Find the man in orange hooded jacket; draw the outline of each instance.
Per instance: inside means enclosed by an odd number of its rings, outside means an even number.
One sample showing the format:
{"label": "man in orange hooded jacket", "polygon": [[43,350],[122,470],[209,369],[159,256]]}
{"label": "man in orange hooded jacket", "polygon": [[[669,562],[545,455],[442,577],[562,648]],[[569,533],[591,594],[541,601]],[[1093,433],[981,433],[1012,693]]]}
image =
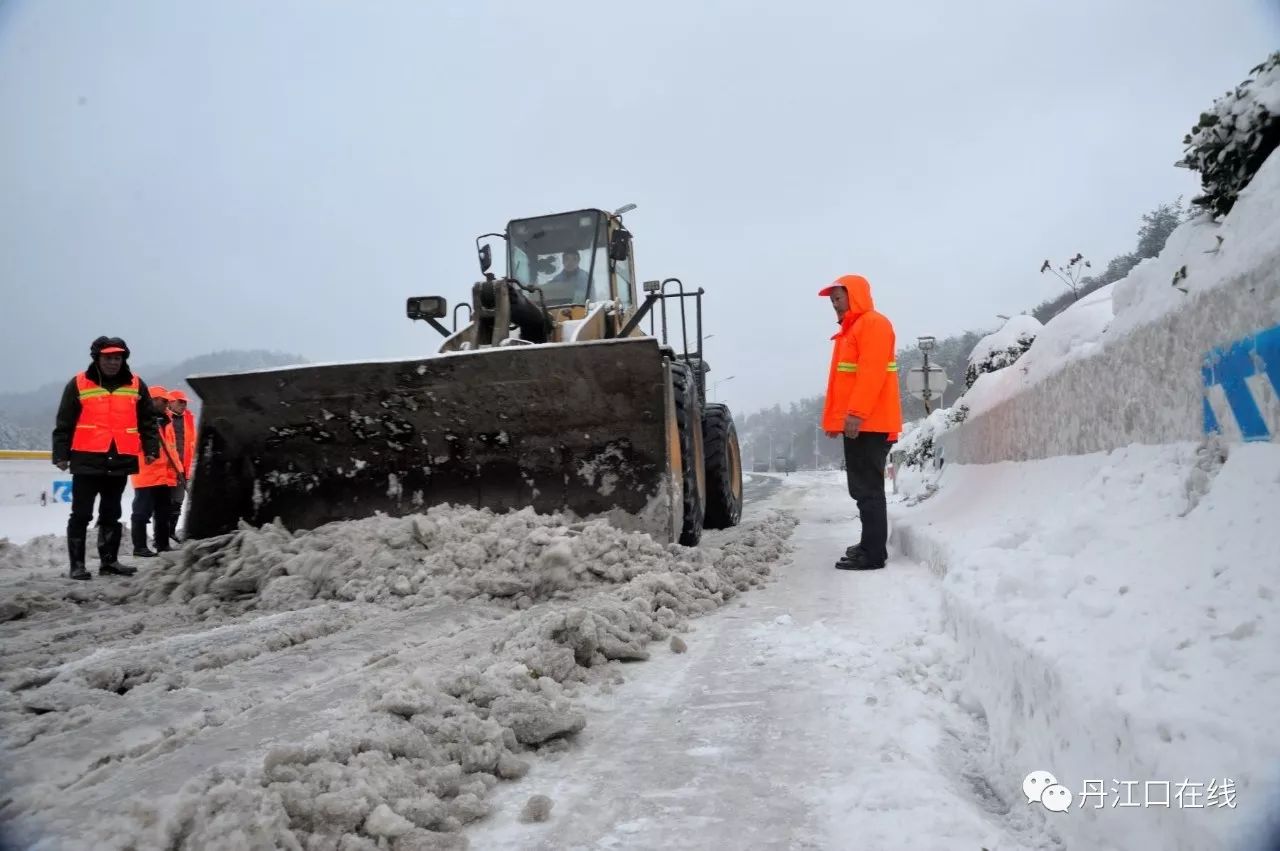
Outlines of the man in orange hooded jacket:
{"label": "man in orange hooded jacket", "polygon": [[844,275],[818,293],[830,299],[841,328],[832,338],[834,342],[822,427],[828,437],[843,437],[848,490],[858,507],[862,526],[860,543],[849,547],[835,566],[840,569],[865,570],[884,568],[887,558],[887,512],[884,486],[885,466],[890,448],[897,439],[902,427],[893,324],[874,309],[869,282],[861,275]]}

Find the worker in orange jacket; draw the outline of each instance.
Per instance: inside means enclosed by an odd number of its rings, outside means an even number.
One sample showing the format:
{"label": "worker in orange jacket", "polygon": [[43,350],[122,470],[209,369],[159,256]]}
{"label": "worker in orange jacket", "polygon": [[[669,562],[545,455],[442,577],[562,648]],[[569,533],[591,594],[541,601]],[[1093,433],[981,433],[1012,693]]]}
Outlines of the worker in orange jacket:
{"label": "worker in orange jacket", "polygon": [[885,466],[891,445],[898,439],[902,425],[893,325],[885,316],[875,311],[869,282],[861,275],[844,275],[818,293],[823,297],[829,297],[841,329],[832,337],[834,344],[822,421],[823,430],[831,438],[843,437],[846,475],[849,493],[858,506],[862,529],[860,543],[849,547],[835,567],[847,570],[871,570],[883,568],[887,560],[887,511],[885,495]]}
{"label": "worker in orange jacket", "polygon": [[[160,454],[154,461],[140,463],[139,472],[132,477],[134,492],[131,521],[132,543],[135,557],[153,557],[170,549],[171,491],[186,479],[179,457],[173,426],[168,411],[168,390],[153,385],[150,389],[153,406],[153,416],[160,439]],[[154,519],[155,551],[147,548],[147,524]]]}
{"label": "worker in orange jacket", "polygon": [[194,416],[188,408],[188,398],[182,390],[173,389],[168,392],[169,408],[179,460],[185,473],[185,482],[181,482],[171,493],[170,532],[173,539],[178,540],[179,521],[186,494],[186,484],[190,482],[193,474],[196,443],[196,428]]}

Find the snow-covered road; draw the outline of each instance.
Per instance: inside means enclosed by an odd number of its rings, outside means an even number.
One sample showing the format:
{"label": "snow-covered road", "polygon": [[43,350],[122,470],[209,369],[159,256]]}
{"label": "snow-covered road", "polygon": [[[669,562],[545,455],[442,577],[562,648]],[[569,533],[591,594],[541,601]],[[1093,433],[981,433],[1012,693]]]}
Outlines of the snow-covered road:
{"label": "snow-covered road", "polygon": [[[495,519],[462,510],[418,520],[370,519],[293,537],[279,531],[241,532],[232,544],[196,545],[128,580],[69,583],[63,576],[61,537],[44,537],[0,553],[0,584],[23,615],[0,626],[0,711],[11,756],[0,813],[37,823],[57,848],[392,848],[397,851],[468,841],[475,848],[662,848],[1057,849],[1054,816],[998,793],[1011,779],[983,776],[987,734],[981,704],[961,686],[961,653],[944,626],[940,580],[925,567],[897,557],[880,573],[837,572],[832,563],[859,532],[841,472],[750,477],[743,526],[709,534],[699,550],[668,549],[606,528],[571,529],[527,516]],[[520,818],[534,794],[553,802],[545,822]]]}
{"label": "snow-covered road", "polygon": [[[694,623],[686,654],[669,653],[627,669],[627,684],[589,702],[588,725],[568,750],[535,764],[526,778],[494,790],[495,814],[467,831],[476,848],[737,848],[990,849],[1059,847],[1023,803],[999,801],[971,759],[984,748],[984,721],[963,709],[954,685],[956,647],[942,632],[938,580],[919,565],[896,559],[881,573],[850,573],[833,570],[832,563],[858,533],[852,505],[837,474],[792,475],[753,506],[783,509],[798,517],[792,562],[777,569],[769,586]],[[527,798],[546,794],[555,804],[547,823],[523,823],[518,816]]]}

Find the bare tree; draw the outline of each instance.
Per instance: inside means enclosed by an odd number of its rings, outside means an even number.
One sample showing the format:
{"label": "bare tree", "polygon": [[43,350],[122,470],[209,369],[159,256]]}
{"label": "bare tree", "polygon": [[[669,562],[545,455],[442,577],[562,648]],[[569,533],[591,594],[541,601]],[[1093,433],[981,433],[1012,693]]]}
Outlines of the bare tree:
{"label": "bare tree", "polygon": [[1073,294],[1073,299],[1078,301],[1082,277],[1085,270],[1091,268],[1090,262],[1084,259],[1082,253],[1078,253],[1065,264],[1054,268],[1049,260],[1045,260],[1040,269],[1041,274],[1047,271],[1051,272],[1066,284]]}

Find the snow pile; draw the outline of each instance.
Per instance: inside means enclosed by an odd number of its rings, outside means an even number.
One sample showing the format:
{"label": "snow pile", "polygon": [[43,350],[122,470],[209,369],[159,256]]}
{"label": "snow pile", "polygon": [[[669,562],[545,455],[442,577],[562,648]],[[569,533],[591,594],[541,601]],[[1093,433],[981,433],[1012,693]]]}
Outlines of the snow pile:
{"label": "snow pile", "polygon": [[1029,349],[1043,327],[1037,319],[1028,315],[1018,315],[1008,319],[1001,328],[981,339],[970,354],[966,374],[966,386],[970,388],[980,375],[1002,369],[1010,365]]}
{"label": "snow pile", "polygon": [[920,468],[929,465],[935,459],[937,446],[936,440],[939,435],[953,424],[951,418],[951,409],[939,409],[934,411],[926,418],[905,424],[898,440],[890,450],[896,455],[901,452],[900,469],[910,467]]}
{"label": "snow pile", "polygon": [[[1070,361],[1088,357],[1099,350],[1103,335],[1112,318],[1111,296],[1114,285],[1109,285],[1083,297],[1042,326],[1032,317],[1023,317],[1040,326],[1034,336],[1029,328],[1022,329],[1016,338],[1002,332],[984,339],[984,343],[996,336],[998,343],[1007,343],[1003,348],[993,347],[993,356],[979,362],[977,348],[969,368],[974,374],[974,382],[955,404],[966,406],[971,415],[980,414],[1013,397],[1027,387],[1044,379]],[[1024,350],[1017,341],[1029,336],[1034,340]],[[974,363],[988,363],[988,369],[977,369]]]}
{"label": "snow pile", "polygon": [[1183,224],[1173,232],[1159,257],[1142,262],[1124,279],[1115,285],[1115,321],[1108,330],[1108,337],[1117,337],[1162,317],[1171,311],[1196,304],[1193,297],[1232,282],[1258,267],[1268,265],[1280,241],[1280,157],[1273,153],[1243,191],[1231,212],[1220,222],[1214,222],[1206,214]]}
{"label": "snow pile", "polygon": [[[1070,363],[1099,354],[1105,345],[1174,310],[1195,304],[1187,295],[1202,293],[1229,282],[1263,260],[1280,242],[1280,157],[1271,156],[1241,195],[1240,201],[1224,222],[1216,223],[1205,215],[1184,223],[1172,232],[1160,256],[1140,262],[1124,279],[1085,296],[1044,325],[1013,371],[998,366],[987,377],[981,374],[962,399],[974,415],[987,411],[1056,373]],[[980,342],[971,359],[971,365],[1010,345],[1010,325],[1017,319],[1036,321],[1030,317],[1013,317],[1004,328]],[[1032,329],[1020,329],[1022,335]]]}
{"label": "snow pile", "polygon": [[1170,236],[1161,254],[1136,266],[1127,277],[1084,298],[1046,324],[1029,350],[1012,366],[980,377],[959,401],[970,409],[966,422],[943,437],[948,462],[980,463],[1088,453],[1140,443],[1165,443],[1199,439],[1202,434],[1203,358],[1212,349],[1250,336],[1280,322],[1280,156],[1273,154],[1258,172],[1228,216],[1219,224],[1204,216],[1179,226]]}
{"label": "snow pile", "polygon": [[[705,562],[706,551],[659,544],[646,535],[624,532],[601,520],[561,526],[563,519],[539,516],[531,508],[498,516],[488,511],[463,511],[440,505],[421,515],[396,518],[377,517],[295,533],[275,525],[240,530],[225,537],[184,547],[144,592],[150,602],[183,602],[199,613],[215,607],[235,613],[247,609],[281,610],[310,605],[315,599],[376,603],[398,610],[442,598],[458,601],[474,599],[525,609],[542,600],[573,597],[586,587],[626,582],[638,576],[679,565],[691,571]],[[735,582],[750,582],[734,574]]]}
{"label": "snow pile", "polygon": [[1230,839],[1277,801],[1280,736],[1272,720],[1280,714],[1280,624],[1275,617],[1280,532],[1274,522],[1275,495],[1280,489],[1280,446],[1260,443],[1229,447],[1212,443],[1132,447],[1108,453],[976,466],[947,465],[930,500],[894,511],[894,538],[903,551],[943,572],[951,629],[969,653],[969,684],[991,725],[991,777],[1002,778],[1010,796],[1029,770],[1050,770],[1078,796],[1085,779],[1153,781],[1233,781],[1240,809],[1143,809],[1143,818],[1117,818],[1111,801],[1104,811],[1088,807],[1060,821],[1072,847],[1227,848]]}
{"label": "snow pile", "polygon": [[[573,702],[582,684],[617,675],[617,663],[648,658],[648,647],[765,579],[786,550],[794,519],[772,513],[725,533],[709,533],[701,549],[665,545],[596,520],[574,524],[524,511],[503,515],[441,506],[417,517],[365,519],[292,534],[271,525],[187,545],[164,564],[95,594],[82,604],[104,617],[116,609],[115,630],[141,615],[171,628],[168,635],[107,647],[73,660],[62,655],[85,637],[48,649],[41,667],[33,636],[5,663],[0,711],[21,776],[0,813],[45,828],[43,848],[421,848],[466,847],[455,831],[488,813],[487,793],[499,780],[522,776],[531,756],[582,730],[587,719]],[[293,669],[311,665],[323,647],[351,671],[317,671],[290,685]],[[167,770],[180,776],[191,764],[214,766],[177,793],[157,778]],[[147,728],[108,732],[135,713],[149,716]],[[66,610],[32,611],[31,621],[65,622]],[[352,648],[382,646],[383,652],[353,654]],[[62,608],[76,601],[51,595]],[[10,633],[0,632],[8,655]]]}

